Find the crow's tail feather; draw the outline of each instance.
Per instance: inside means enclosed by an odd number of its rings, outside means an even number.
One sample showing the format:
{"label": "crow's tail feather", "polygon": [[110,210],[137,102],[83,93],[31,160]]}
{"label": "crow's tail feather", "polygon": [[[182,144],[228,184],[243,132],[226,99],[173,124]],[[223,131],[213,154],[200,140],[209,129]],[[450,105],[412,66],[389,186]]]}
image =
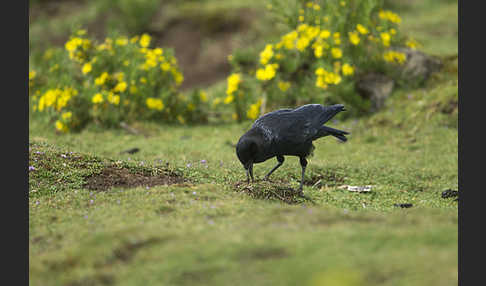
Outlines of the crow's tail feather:
{"label": "crow's tail feather", "polygon": [[348,141],[347,140],[347,138],[343,135],[347,135],[350,133],[345,131],[344,131],[325,126],[322,126],[321,129],[323,131],[329,135],[331,135],[335,137],[344,142]]}
{"label": "crow's tail feather", "polygon": [[333,136],[344,142],[348,141],[347,140],[347,138],[343,135],[338,135],[332,134]]}

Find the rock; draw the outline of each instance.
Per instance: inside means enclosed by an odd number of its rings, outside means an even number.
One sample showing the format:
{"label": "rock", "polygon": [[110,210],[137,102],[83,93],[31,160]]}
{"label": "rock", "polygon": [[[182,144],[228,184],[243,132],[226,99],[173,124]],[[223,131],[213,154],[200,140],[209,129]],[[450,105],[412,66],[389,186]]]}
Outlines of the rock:
{"label": "rock", "polygon": [[393,89],[394,85],[394,81],[386,76],[382,74],[372,72],[364,75],[359,78],[356,83],[356,89],[360,96],[366,99],[370,99],[372,104],[371,111],[374,112],[378,110],[383,107],[385,100],[391,93]]}
{"label": "rock", "polygon": [[140,149],[135,147],[136,148],[132,148],[121,152],[120,154],[126,153],[131,154],[132,154],[136,153],[140,151]]}
{"label": "rock", "polygon": [[401,47],[393,49],[406,54],[406,62],[400,67],[401,71],[400,76],[401,79],[407,82],[415,82],[419,84],[427,80],[432,73],[440,70],[443,66],[442,61],[438,58],[428,55],[418,50],[411,49],[406,47]]}
{"label": "rock", "polygon": [[[442,61],[438,58],[426,54],[418,50],[411,49],[406,47],[398,47],[393,49],[393,50],[404,53],[406,56],[406,62],[402,65],[398,67],[398,78],[396,78],[397,84],[420,84],[426,81],[432,73],[439,71],[443,65]],[[375,112],[382,108],[386,99],[391,93],[395,85],[395,81],[387,76],[383,74],[375,72],[369,72],[358,77],[355,86],[356,90],[362,98],[369,99],[371,102],[371,112]]]}
{"label": "rock", "polygon": [[442,198],[457,197],[459,196],[459,194],[457,190],[448,189],[444,191],[443,191],[441,195]]}
{"label": "rock", "polygon": [[398,204],[398,203],[393,205],[396,207],[405,208],[409,208],[413,206],[413,204],[409,203],[402,203]]}
{"label": "rock", "polygon": [[370,192],[372,188],[372,185],[360,186],[343,185],[338,187],[340,189],[345,189],[352,192],[356,192],[360,193],[365,192]]}

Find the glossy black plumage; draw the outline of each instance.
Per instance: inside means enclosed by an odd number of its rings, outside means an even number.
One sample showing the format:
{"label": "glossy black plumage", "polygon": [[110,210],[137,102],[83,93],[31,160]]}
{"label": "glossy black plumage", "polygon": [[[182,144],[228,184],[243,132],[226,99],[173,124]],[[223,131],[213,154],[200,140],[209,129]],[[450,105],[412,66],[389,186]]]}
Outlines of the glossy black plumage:
{"label": "glossy black plumage", "polygon": [[331,135],[343,141],[348,140],[345,136],[348,132],[335,129],[323,125],[338,113],[345,110],[343,104],[338,104],[330,106],[325,106],[318,104],[309,104],[293,109],[282,109],[265,114],[256,120],[252,126],[239,140],[236,147],[236,151],[237,155],[247,172],[247,178],[249,182],[250,176],[253,182],[253,164],[263,162],[273,157],[277,157],[278,163],[265,177],[266,180],[270,175],[274,171],[283,164],[285,155],[295,156],[299,156],[302,169],[302,179],[300,185],[299,191],[302,191],[304,175],[307,162],[306,158],[311,154],[314,148],[312,141],[325,136]]}

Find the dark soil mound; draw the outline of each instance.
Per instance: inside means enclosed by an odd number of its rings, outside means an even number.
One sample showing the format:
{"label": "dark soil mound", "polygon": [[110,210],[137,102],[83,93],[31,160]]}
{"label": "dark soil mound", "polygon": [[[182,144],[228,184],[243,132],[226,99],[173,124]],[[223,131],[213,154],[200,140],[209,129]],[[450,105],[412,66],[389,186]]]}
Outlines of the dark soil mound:
{"label": "dark soil mound", "polygon": [[183,177],[170,171],[166,170],[161,174],[155,175],[147,174],[141,171],[135,171],[124,168],[106,167],[108,168],[103,169],[101,173],[86,177],[86,182],[83,187],[88,189],[101,191],[105,191],[113,187],[131,188],[141,186],[145,186],[149,187],[159,185],[166,185],[179,184],[185,182]]}

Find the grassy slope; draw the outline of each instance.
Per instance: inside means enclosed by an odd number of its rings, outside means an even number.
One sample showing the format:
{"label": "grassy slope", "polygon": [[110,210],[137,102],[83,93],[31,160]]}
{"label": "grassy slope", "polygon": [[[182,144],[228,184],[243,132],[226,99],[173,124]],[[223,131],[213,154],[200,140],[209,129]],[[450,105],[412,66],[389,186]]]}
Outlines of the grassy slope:
{"label": "grassy slope", "polygon": [[[427,285],[457,285],[457,203],[439,196],[445,188],[457,188],[457,111],[447,115],[447,106],[457,98],[457,76],[452,65],[451,74],[443,73],[426,88],[412,91],[397,91],[389,101],[386,110],[371,117],[329,124],[352,132],[347,144],[339,144],[333,137],[317,140],[314,157],[310,159],[306,180],[313,181],[322,178],[323,185],[305,187],[304,191],[315,203],[303,200],[293,206],[275,200],[255,199],[233,190],[233,185],[244,180],[245,174],[228,142],[235,143],[250,123],[219,126],[184,127],[143,124],[139,125],[152,135],[146,138],[129,134],[122,130],[96,131],[94,127],[79,134],[57,136],[34,116],[30,122],[31,164],[36,167],[30,178],[29,221],[29,268],[31,285],[227,285]],[[186,186],[159,186],[148,189],[143,187],[96,192],[80,188],[84,175],[98,172],[109,159],[128,167],[152,169],[162,162],[170,162],[170,168],[183,172],[193,182]],[[266,192],[276,187],[297,187],[300,170],[297,159],[289,157],[281,168],[272,175],[274,185],[257,182],[253,188]],[[338,189],[341,184],[375,185],[371,194],[357,194]],[[443,44],[431,38],[429,48],[441,55],[455,52],[452,39]],[[272,160],[255,166],[255,177],[260,178],[276,163]],[[411,209],[394,208],[393,203],[413,202]],[[452,5],[447,12],[435,17],[439,23],[454,12]],[[134,147],[139,147],[141,151],[130,156],[119,152]],[[402,12],[405,27],[413,12]],[[79,161],[69,160],[70,156],[80,157]],[[427,13],[438,13],[436,9],[429,9]],[[44,152],[40,158],[36,151]]]}
{"label": "grassy slope", "polygon": [[[450,115],[429,111],[436,105],[434,95],[448,94],[454,98],[454,91],[443,86],[413,92],[412,96],[425,99],[409,101],[408,94],[397,94],[389,108],[396,110],[405,106],[418,111],[413,119],[386,112],[359,121],[337,122],[332,125],[352,132],[349,143],[340,144],[333,138],[319,139],[308,169],[307,181],[321,176],[328,186],[305,187],[305,192],[316,204],[302,200],[298,205],[287,205],[276,200],[258,200],[233,190],[234,183],[244,180],[244,172],[227,141],[235,142],[247,125],[211,126],[192,128],[143,124],[153,136],[145,138],[118,131],[97,132],[88,130],[76,135],[59,136],[42,132],[42,124],[31,122],[31,138],[33,142],[46,142],[62,146],[58,152],[52,145],[37,143],[31,146],[32,159],[36,151],[44,152],[51,163],[81,185],[83,175],[100,171],[103,160],[92,156],[121,160],[125,164],[152,166],[168,161],[172,168],[182,171],[193,183],[188,186],[162,186],[124,190],[116,188],[106,192],[94,192],[74,187],[61,188],[61,181],[46,191],[32,175],[31,190],[39,187],[30,199],[30,270],[32,285],[46,284],[87,283],[92,280],[121,285],[144,285],[150,281],[181,285],[198,283],[211,285],[232,282],[256,285],[295,285],[298,281],[305,282],[320,273],[327,279],[335,274],[342,279],[353,277],[370,285],[452,285],[457,283],[457,203],[439,196],[445,188],[457,188],[457,129],[450,127]],[[291,156],[273,176],[275,186],[298,186],[299,162]],[[357,194],[338,189],[339,184],[374,185],[373,194]],[[60,155],[72,151],[91,167],[78,169]],[[255,175],[260,179],[276,162],[270,161],[255,166]],[[142,151],[132,155],[120,155],[119,151],[138,146]],[[413,202],[414,208],[398,210],[393,203]],[[273,185],[256,182],[255,188],[268,191]],[[41,163],[31,160],[36,172],[42,172]]]}

